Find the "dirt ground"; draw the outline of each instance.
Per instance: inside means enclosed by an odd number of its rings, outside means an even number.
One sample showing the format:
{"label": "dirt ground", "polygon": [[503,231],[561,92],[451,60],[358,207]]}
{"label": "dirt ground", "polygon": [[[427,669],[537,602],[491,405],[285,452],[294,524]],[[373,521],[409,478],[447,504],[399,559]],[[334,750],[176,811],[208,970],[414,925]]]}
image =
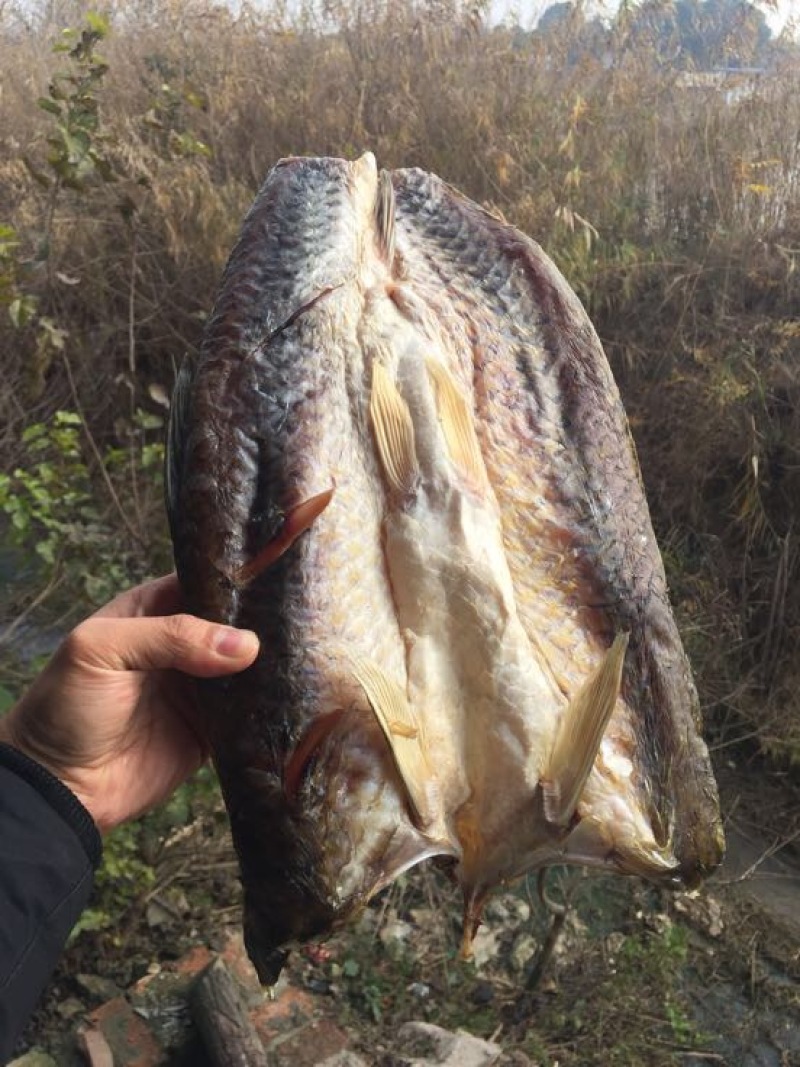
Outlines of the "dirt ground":
{"label": "dirt ground", "polygon": [[[570,902],[562,933],[535,987],[529,988],[551,923],[532,879],[497,897],[488,907],[472,964],[457,960],[459,904],[455,890],[441,873],[426,867],[403,878],[371,905],[352,930],[293,954],[286,971],[290,987],[312,997],[317,1016],[341,1028],[368,1063],[379,1063],[402,1023],[415,1018],[499,1042],[510,1062],[564,1067],[725,1064],[729,1067],[784,1067],[800,1063],[800,787],[796,776],[755,762],[723,763],[718,769],[727,824],[728,857],[721,871],[698,892],[672,895],[632,881],[558,869],[548,874],[547,895]],[[24,1046],[46,1049],[60,1066],[81,1064],[75,1036],[85,1015],[203,944],[218,949],[239,920],[239,888],[223,812],[217,809],[174,835],[156,864],[156,878],[113,931],[81,934],[67,951],[43,1003],[26,1034]],[[189,1018],[170,1002],[164,1004],[167,1039],[159,1063],[200,1063]],[[157,1003],[146,1010],[158,1017]]]}

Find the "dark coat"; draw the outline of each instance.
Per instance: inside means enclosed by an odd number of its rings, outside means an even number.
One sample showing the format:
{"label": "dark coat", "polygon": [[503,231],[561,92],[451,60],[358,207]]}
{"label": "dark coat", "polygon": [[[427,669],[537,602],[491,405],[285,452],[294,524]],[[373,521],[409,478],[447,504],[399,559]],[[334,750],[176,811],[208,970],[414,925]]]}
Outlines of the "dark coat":
{"label": "dark coat", "polygon": [[14,1052],[15,1045],[58,961],[69,934],[86,905],[93,885],[93,875],[102,853],[102,840],[90,815],[71,792],[49,772],[11,747],[0,743],[0,1064],[5,1064]]}

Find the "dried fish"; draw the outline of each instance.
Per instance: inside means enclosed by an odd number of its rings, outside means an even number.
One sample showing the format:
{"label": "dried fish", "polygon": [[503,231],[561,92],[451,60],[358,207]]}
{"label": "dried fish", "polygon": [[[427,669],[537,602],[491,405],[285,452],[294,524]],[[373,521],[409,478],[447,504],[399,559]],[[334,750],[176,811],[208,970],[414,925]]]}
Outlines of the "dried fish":
{"label": "dried fish", "polygon": [[288,159],[274,167],[255,201],[230,259],[198,363],[183,368],[173,401],[168,460],[168,506],[180,578],[191,609],[210,618],[256,629],[263,642],[258,662],[240,676],[202,683],[205,717],[241,863],[247,946],[263,981],[275,981],[288,945],[339,926],[406,868],[432,856],[446,856],[464,892],[467,947],[490,889],[551,863],[589,864],[677,885],[694,885],[720,862],[723,846],[716,787],[699,727],[698,701],[672,612],[625,415],[599,340],[577,298],[537,244],[420,169],[379,172],[369,153],[359,160]]}

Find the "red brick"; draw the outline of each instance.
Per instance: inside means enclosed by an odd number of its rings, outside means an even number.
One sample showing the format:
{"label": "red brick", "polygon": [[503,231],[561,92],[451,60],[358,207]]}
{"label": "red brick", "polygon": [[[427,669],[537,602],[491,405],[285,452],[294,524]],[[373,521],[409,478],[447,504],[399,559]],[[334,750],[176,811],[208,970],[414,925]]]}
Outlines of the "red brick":
{"label": "red brick", "polygon": [[347,1035],[329,1019],[319,1019],[297,1029],[288,1035],[276,1038],[268,1048],[271,1063],[278,1067],[316,1067],[325,1060],[345,1050],[349,1042]]}
{"label": "red brick", "polygon": [[232,975],[238,979],[248,990],[261,988],[255,969],[248,956],[244,946],[243,937],[240,931],[232,931],[229,935],[222,950],[221,957]]}
{"label": "red brick", "polygon": [[313,1020],[315,1012],[314,999],[308,994],[292,986],[284,985],[274,999],[266,999],[259,1005],[250,1011],[250,1016],[265,1046],[271,1045],[275,1038],[302,1027],[307,1027]]}
{"label": "red brick", "polygon": [[170,970],[174,970],[176,973],[191,977],[200,973],[212,960],[212,954],[206,945],[197,945],[179,960],[170,965]]}
{"label": "red brick", "polygon": [[93,1027],[100,1030],[113,1051],[115,1067],[156,1067],[164,1062],[162,1047],[150,1030],[145,1021],[136,1013],[124,997],[118,997],[108,1002],[88,1015],[87,1019]]}

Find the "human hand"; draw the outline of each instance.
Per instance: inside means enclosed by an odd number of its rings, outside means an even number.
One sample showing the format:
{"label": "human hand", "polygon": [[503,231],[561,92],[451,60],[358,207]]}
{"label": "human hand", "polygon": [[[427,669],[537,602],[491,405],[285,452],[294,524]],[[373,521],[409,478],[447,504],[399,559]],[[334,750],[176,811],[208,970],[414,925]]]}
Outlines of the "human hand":
{"label": "human hand", "polygon": [[32,686],[0,722],[0,738],[52,771],[81,801],[103,833],[162,802],[209,754],[194,714],[194,686],[190,676],[213,677],[241,671],[255,660],[259,641],[254,633],[208,622],[180,612],[181,600],[177,578],[173,574],[126,591],[76,627],[67,637]]}

